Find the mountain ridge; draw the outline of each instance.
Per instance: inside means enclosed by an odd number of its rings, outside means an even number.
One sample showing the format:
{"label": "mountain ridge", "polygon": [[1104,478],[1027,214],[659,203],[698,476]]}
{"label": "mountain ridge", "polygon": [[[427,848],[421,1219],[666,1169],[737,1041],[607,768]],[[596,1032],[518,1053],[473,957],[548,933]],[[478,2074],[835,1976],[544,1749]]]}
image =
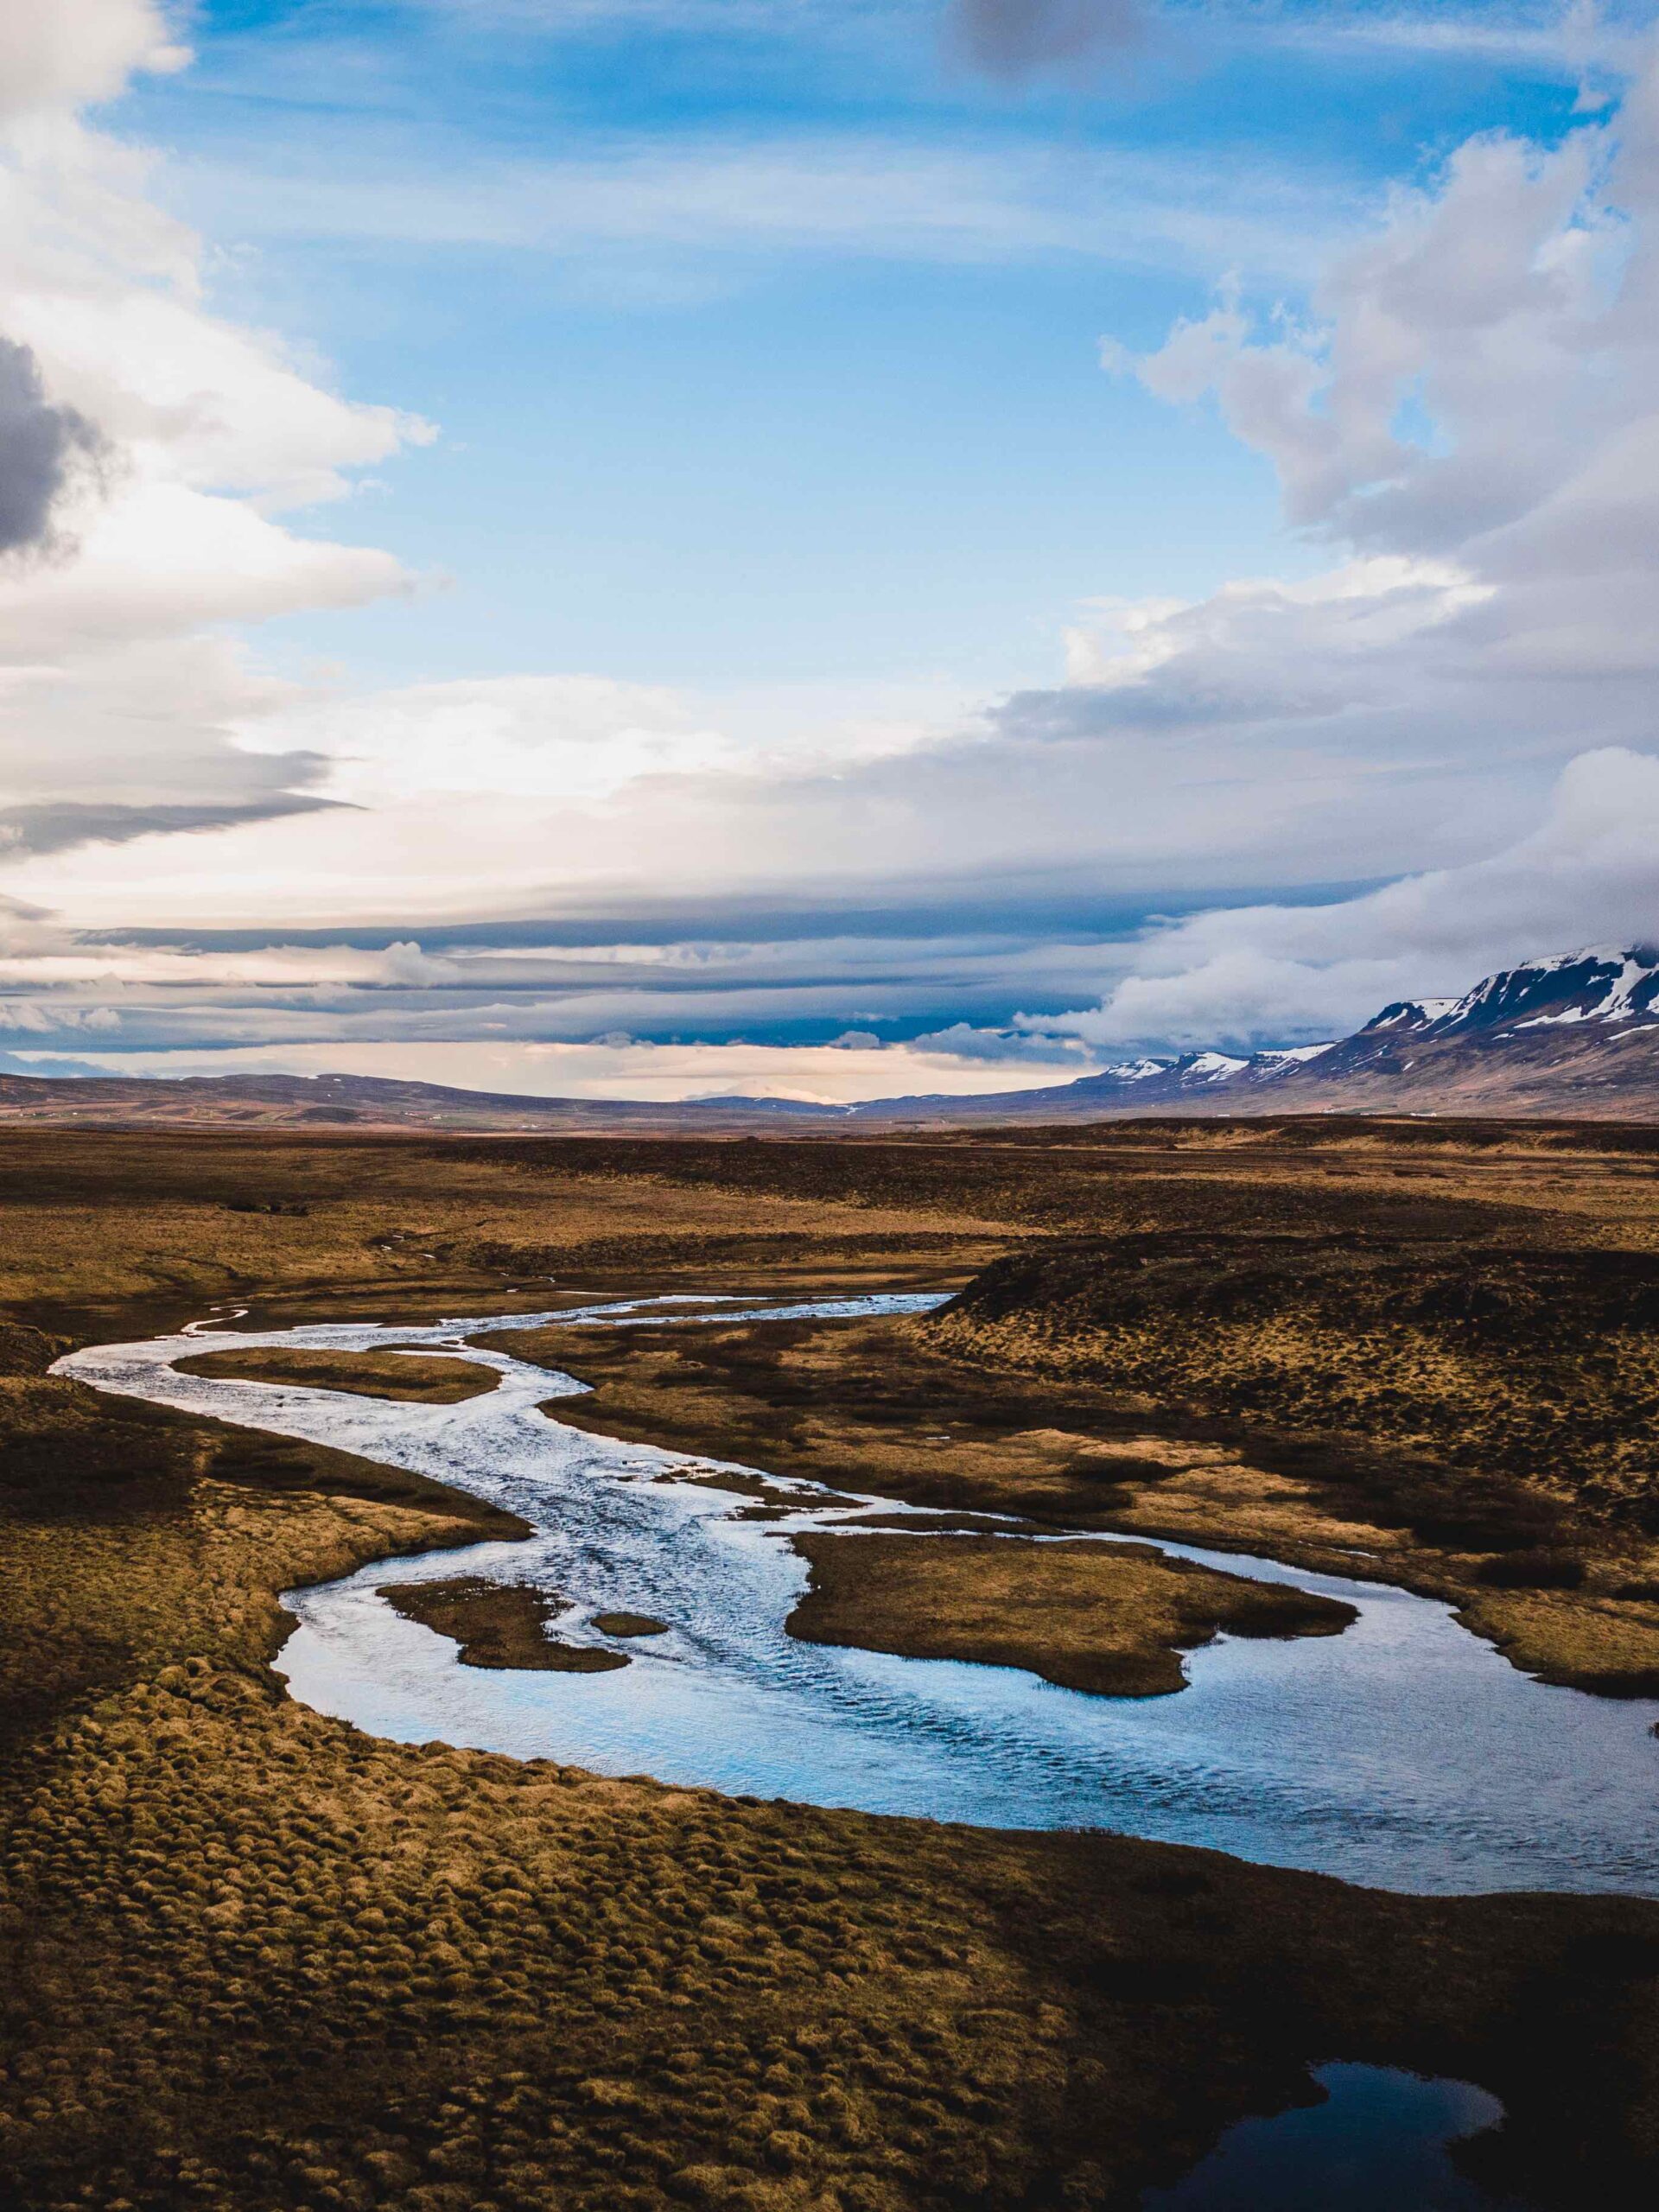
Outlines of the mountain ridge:
{"label": "mountain ridge", "polygon": [[[949,1103],[952,1119],[1103,1118],[1155,1111],[1196,1115],[1329,1111],[1494,1112],[1659,1117],[1659,949],[1641,943],[1631,946],[1594,945],[1496,970],[1459,997],[1395,1001],[1349,1036],[1312,1046],[1267,1048],[1244,1055],[1204,1050],[1163,1059],[1142,1057],[1060,1086]],[[904,1119],[912,1105],[944,1111],[946,1101],[879,1101],[859,1109]]]}

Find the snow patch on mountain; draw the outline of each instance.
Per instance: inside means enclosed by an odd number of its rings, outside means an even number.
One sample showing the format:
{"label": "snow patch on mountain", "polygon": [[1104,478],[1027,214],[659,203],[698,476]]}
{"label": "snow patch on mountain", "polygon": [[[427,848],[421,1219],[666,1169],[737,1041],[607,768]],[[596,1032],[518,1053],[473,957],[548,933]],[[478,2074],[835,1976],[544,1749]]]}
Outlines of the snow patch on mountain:
{"label": "snow patch on mountain", "polygon": [[1271,1073],[1289,1066],[1306,1064],[1333,1050],[1338,1041],[1333,1039],[1320,1043],[1289,1048],[1267,1048],[1255,1054],[1250,1065],[1258,1067],[1262,1073]]}
{"label": "snow patch on mountain", "polygon": [[1451,997],[1393,1001],[1363,1024],[1358,1034],[1364,1035],[1388,1030],[1416,1032],[1444,1020],[1464,1002]]}
{"label": "snow patch on mountain", "polygon": [[1181,1064],[1181,1072],[1185,1075],[1208,1082],[1224,1081],[1249,1065],[1248,1060],[1212,1050],[1193,1054]]}

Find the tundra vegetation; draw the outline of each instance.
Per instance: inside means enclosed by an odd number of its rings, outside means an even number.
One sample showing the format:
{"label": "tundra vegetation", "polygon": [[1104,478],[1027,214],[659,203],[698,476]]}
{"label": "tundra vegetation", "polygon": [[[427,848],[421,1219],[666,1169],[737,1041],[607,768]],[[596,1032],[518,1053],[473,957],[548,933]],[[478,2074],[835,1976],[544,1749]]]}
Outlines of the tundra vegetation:
{"label": "tundra vegetation", "polygon": [[[596,1385],[558,1416],[933,1507],[965,1525],[923,1544],[823,1535],[871,1642],[929,1612],[951,1635],[985,1637],[944,1548],[986,1572],[976,1514],[1012,1512],[1031,1525],[1174,1532],[1376,1573],[1450,1594],[1521,1662],[1619,1690],[1659,1666],[1649,1270],[1659,1266],[1659,1147],[1647,1132],[1452,1126],[1213,1124],[858,1142],[686,1143],[17,1130],[0,1154],[0,2175],[19,2212],[392,2207],[392,2212],[766,2212],[1133,2206],[1141,2184],[1182,2171],[1231,2120],[1304,2096],[1306,2066],[1336,2056],[1465,2075],[1492,2088],[1511,2119],[1460,2157],[1541,2205],[1645,2203],[1659,2175],[1659,1907],[1609,1897],[1408,1898],[1109,1835],[1008,1834],[741,1801],[451,1748],[385,1744],[294,1705],[268,1665],[286,1630],[278,1593],[384,1558],[518,1533],[511,1517],[397,1470],[99,1395],[45,1370],[69,1344],[151,1334],[217,1304],[250,1308],[249,1323],[513,1311],[667,1289],[738,1293],[938,1284],[963,1294],[938,1317],[868,1324],[556,1332],[512,1345]],[[1143,1599],[1025,1583],[1018,1560],[1077,1574],[1077,1547],[996,1545],[1010,1631],[1057,1668],[1129,1645],[1167,1668],[1194,1618],[1137,1642],[1133,1622],[1193,1579],[1160,1572]]]}

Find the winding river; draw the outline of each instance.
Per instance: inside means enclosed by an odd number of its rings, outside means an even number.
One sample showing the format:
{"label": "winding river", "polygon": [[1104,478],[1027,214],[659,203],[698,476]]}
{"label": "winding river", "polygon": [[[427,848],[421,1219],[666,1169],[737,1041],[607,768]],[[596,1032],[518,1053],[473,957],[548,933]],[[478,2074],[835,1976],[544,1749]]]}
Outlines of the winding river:
{"label": "winding river", "polygon": [[[1268,1643],[1224,1637],[1186,1658],[1187,1689],[1151,1700],[1108,1700],[1054,1687],[1021,1671],[802,1644],[783,1629],[807,1575],[788,1533],[848,1523],[850,1509],[808,1483],[786,1483],[800,1510],[770,1522],[743,1517],[747,1500],[693,1479],[725,1463],[582,1433],[537,1409],[583,1384],[465,1340],[547,1323],[699,1325],[717,1301],[666,1299],[414,1325],[324,1325],[248,1335],[227,1327],[74,1352],[58,1369],[92,1386],[344,1450],[432,1477],[509,1509],[534,1526],[534,1537],[372,1565],[343,1580],[286,1596],[299,1624],[276,1662],[297,1699],[385,1738],[449,1742],[725,1792],[1011,1827],[1106,1827],[1411,1892],[1533,1889],[1659,1894],[1659,1704],[1602,1700],[1532,1681],[1455,1623],[1447,1606],[1401,1591],[1169,1542],[1166,1553],[1349,1600],[1360,1617],[1342,1636]],[[460,1666],[455,1643],[391,1610],[378,1588],[462,1574],[542,1586],[569,1602],[560,1637],[629,1650],[628,1668],[596,1674],[511,1673]],[[496,1370],[496,1389],[452,1407],[182,1374],[171,1363],[204,1350],[268,1347],[440,1352]],[[899,1295],[766,1306],[731,1300],[755,1320],[922,1311],[936,1299]],[[668,1634],[616,1647],[590,1624],[606,1610],[645,1611],[671,1624]]]}

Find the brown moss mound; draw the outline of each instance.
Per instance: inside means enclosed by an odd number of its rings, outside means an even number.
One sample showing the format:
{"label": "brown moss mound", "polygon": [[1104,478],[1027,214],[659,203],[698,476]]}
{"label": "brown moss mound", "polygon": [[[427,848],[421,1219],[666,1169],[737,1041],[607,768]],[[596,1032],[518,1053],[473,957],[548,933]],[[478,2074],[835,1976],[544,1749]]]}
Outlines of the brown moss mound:
{"label": "brown moss mound", "polygon": [[461,1664],[483,1669],[582,1673],[608,1672],[630,1664],[626,1655],[564,1643],[546,1634],[546,1624],[567,1609],[554,1594],[521,1586],[496,1584],[476,1578],[457,1578],[444,1582],[389,1585],[378,1592],[398,1613],[459,1643]]}
{"label": "brown moss mound", "polygon": [[1352,1606],[1283,1586],[1256,1584],[1167,1557],[1146,1546],[1053,1542],[1030,1544],[1004,1538],[813,1534],[792,1540],[812,1568],[810,1589],[787,1622],[789,1632],[804,1641],[1024,1669],[1063,1687],[1115,1696],[1146,1696],[1178,1692],[1185,1683],[1179,1654],[1211,1641],[1219,1630],[1258,1638],[1338,1634],[1357,1617]]}

